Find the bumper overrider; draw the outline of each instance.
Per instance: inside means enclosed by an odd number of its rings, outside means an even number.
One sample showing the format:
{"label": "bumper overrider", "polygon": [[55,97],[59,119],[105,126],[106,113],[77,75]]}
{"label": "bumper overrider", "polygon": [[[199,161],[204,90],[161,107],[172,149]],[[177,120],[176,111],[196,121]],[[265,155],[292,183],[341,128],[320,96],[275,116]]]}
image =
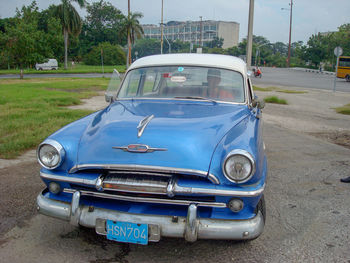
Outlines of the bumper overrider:
{"label": "bumper overrider", "polygon": [[198,204],[194,203],[188,204],[187,213],[187,217],[177,217],[158,215],[136,214],[94,207],[93,209],[80,203],[82,193],[77,190],[72,191],[72,199],[71,203],[64,202],[51,199],[44,195],[49,191],[46,189],[37,196],[37,208],[39,212],[45,215],[68,221],[73,225],[80,225],[95,229],[98,234],[106,235],[106,220],[121,221],[148,225],[149,241],[158,242],[162,236],[167,237],[185,238],[186,241],[193,242],[199,239],[214,239],[237,240],[253,239],[257,237],[262,233],[264,226],[264,219],[260,210],[253,219],[241,220],[211,219],[203,218],[199,218],[197,210]]}

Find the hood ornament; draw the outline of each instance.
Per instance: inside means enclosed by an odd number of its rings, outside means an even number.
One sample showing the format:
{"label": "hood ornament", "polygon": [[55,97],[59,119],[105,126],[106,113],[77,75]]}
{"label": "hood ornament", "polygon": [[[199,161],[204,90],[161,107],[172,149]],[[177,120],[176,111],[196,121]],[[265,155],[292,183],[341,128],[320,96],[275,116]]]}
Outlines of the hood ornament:
{"label": "hood ornament", "polygon": [[167,151],[167,149],[163,148],[152,148],[147,145],[141,144],[129,144],[128,146],[116,147],[118,146],[111,147],[114,149],[120,149],[126,152],[139,153],[147,153],[157,151]]}
{"label": "hood ornament", "polygon": [[140,121],[137,127],[138,132],[137,135],[139,139],[142,135],[144,131],[144,130],[149,123],[154,117],[154,115],[150,115],[146,117]]}

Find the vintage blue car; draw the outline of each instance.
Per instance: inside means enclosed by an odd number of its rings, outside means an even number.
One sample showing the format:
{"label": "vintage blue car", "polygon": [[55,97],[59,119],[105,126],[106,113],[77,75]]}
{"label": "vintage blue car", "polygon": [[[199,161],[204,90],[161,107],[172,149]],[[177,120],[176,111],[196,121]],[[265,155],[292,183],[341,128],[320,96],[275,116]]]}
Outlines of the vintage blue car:
{"label": "vintage blue car", "polygon": [[38,148],[37,155],[41,167],[40,176],[47,186],[37,197],[38,211],[43,214],[68,221],[74,225],[95,228],[96,232],[112,240],[142,244],[159,241],[163,237],[178,237],[191,242],[201,239],[247,240],[256,238],[262,233],[265,222],[265,204],[263,194],[267,173],[267,163],[262,135],[261,110],[264,104],[255,97],[245,63],[240,59],[232,56],[201,54],[172,54],[145,57],[136,61],[130,66],[121,82],[117,73],[113,75],[106,94],[109,104],[106,108],[67,125],[47,138]]}

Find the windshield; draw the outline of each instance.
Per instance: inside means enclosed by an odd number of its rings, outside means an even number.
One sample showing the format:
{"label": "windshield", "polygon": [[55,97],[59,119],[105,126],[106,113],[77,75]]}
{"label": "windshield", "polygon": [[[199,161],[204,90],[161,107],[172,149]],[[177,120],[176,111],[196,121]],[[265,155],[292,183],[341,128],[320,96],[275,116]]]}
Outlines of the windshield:
{"label": "windshield", "polygon": [[117,98],[138,98],[142,97],[153,98],[173,98],[196,99],[206,99],[242,103],[245,101],[244,84],[243,77],[240,73],[230,70],[216,68],[196,67],[168,66],[164,67],[151,67],[132,70],[128,73],[123,83]]}

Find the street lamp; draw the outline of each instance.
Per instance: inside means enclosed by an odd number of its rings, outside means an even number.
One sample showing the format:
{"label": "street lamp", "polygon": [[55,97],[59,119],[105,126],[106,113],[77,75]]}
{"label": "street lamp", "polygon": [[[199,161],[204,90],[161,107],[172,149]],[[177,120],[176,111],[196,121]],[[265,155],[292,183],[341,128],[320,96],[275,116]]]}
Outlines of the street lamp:
{"label": "street lamp", "polygon": [[290,9],[288,8],[281,8],[281,10],[289,10],[290,12],[290,24],[289,37],[288,54],[287,63],[287,67],[290,67],[290,63],[291,47],[291,40],[292,24],[292,16],[293,4],[293,0],[290,1],[292,2],[288,5],[290,5]]}
{"label": "street lamp", "polygon": [[169,55],[171,52],[171,45],[167,38],[165,34],[164,33],[164,37],[168,44],[169,48],[168,51],[169,49]]}
{"label": "street lamp", "polygon": [[255,59],[255,66],[257,66],[257,59],[258,55],[260,52],[260,47],[268,45],[270,45],[270,43],[266,43],[264,44],[258,45],[257,47]]}
{"label": "street lamp", "polygon": [[161,54],[163,54],[163,0],[162,0],[161,9]]}
{"label": "street lamp", "polygon": [[202,16],[200,16],[200,44],[199,42],[200,47],[204,46],[202,44]]}

